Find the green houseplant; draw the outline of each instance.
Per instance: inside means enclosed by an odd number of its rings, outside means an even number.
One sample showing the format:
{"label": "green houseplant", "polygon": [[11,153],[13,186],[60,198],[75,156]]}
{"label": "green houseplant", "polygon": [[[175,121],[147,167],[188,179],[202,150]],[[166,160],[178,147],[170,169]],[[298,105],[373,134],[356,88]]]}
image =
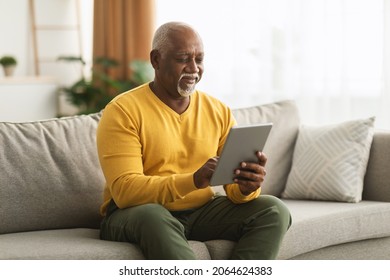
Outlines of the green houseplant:
{"label": "green houseplant", "polygon": [[17,64],[17,60],[12,56],[8,55],[0,58],[0,64],[2,65],[4,72],[5,76],[12,76],[14,72],[15,68]]}
{"label": "green houseplant", "polygon": [[[109,69],[117,66],[120,64],[115,60],[104,57],[99,57],[94,60],[94,67],[91,71],[91,77],[87,78],[83,76],[73,84],[68,87],[63,87],[59,90],[65,92],[68,101],[79,109],[79,114],[87,114],[97,112],[103,109],[112,98],[118,94],[138,86],[151,80],[153,76],[153,70],[149,62],[138,60],[132,61],[129,66],[132,74],[130,78],[126,80],[114,79],[107,74]],[[77,62],[85,65],[84,61],[81,57],[67,56],[62,56],[57,59],[60,60],[70,62]]]}

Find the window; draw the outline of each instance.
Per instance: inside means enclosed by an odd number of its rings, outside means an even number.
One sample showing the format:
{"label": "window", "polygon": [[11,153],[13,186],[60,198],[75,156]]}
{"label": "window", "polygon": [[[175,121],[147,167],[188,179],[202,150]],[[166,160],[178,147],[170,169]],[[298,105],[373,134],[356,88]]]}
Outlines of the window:
{"label": "window", "polygon": [[372,115],[377,115],[377,124],[390,127],[387,114],[382,108],[384,104],[389,104],[389,90],[384,87],[385,70],[389,62],[385,60],[386,52],[390,52],[390,48],[385,48],[386,25],[385,14],[389,8],[383,0],[339,0],[335,1],[317,0],[243,0],[239,1],[229,0],[199,0],[195,3],[183,0],[157,0],[157,25],[170,21],[184,21],[195,27],[203,38],[205,49],[205,74],[198,88],[208,92],[217,97],[232,107],[244,107],[284,99],[295,99],[300,107],[304,122],[329,122]]}

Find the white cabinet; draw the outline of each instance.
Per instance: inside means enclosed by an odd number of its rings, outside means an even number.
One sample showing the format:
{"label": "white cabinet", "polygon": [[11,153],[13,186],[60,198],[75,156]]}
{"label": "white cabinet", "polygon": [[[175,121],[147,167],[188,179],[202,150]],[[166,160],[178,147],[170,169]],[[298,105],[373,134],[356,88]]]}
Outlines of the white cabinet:
{"label": "white cabinet", "polygon": [[41,76],[39,77],[12,77],[0,78],[0,121],[8,121],[13,122],[28,121],[41,120],[56,117],[58,112],[58,100],[57,96],[58,90],[58,84],[55,78]]}

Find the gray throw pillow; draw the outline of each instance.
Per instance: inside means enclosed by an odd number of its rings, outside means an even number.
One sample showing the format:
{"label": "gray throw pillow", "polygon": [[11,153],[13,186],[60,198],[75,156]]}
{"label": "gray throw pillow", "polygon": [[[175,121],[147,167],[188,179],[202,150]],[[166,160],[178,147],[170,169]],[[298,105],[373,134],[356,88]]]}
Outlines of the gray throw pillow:
{"label": "gray throw pillow", "polygon": [[267,175],[262,187],[262,194],[268,194],[280,196],[284,189],[291,166],[294,147],[300,123],[299,113],[295,102],[290,100],[283,100],[283,101],[246,108],[232,110],[238,124],[246,124],[272,122],[273,126],[266,144],[264,148],[264,152],[267,156],[268,160],[266,166]]}

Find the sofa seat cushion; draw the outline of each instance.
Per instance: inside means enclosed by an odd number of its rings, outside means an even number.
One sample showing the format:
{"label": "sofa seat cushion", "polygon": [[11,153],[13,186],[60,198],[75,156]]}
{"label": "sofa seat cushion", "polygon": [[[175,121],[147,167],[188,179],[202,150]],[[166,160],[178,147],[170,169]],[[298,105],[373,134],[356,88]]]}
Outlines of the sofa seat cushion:
{"label": "sofa seat cushion", "polygon": [[385,202],[363,201],[354,204],[339,202],[291,200],[283,200],[290,210],[292,217],[292,224],[284,239],[278,258],[281,259],[287,259],[322,248],[338,244],[374,238],[386,237],[390,236],[390,203]]}
{"label": "sofa seat cushion", "polygon": [[386,261],[390,260],[390,250],[385,249],[390,247],[390,237],[382,237],[384,238],[379,238],[363,240],[347,243],[340,244],[323,248],[306,253],[292,258],[294,260],[386,260]]}
{"label": "sofa seat cushion", "polygon": [[[95,229],[80,228],[76,229],[64,229],[26,232],[5,234],[0,235],[0,259],[5,259],[14,260],[18,259],[65,260],[98,259],[109,260],[132,259],[139,260],[144,258],[139,248],[133,244],[121,242],[105,241],[99,239],[99,230]],[[198,259],[211,259],[206,244],[196,241],[190,241],[190,246],[194,251]]]}

